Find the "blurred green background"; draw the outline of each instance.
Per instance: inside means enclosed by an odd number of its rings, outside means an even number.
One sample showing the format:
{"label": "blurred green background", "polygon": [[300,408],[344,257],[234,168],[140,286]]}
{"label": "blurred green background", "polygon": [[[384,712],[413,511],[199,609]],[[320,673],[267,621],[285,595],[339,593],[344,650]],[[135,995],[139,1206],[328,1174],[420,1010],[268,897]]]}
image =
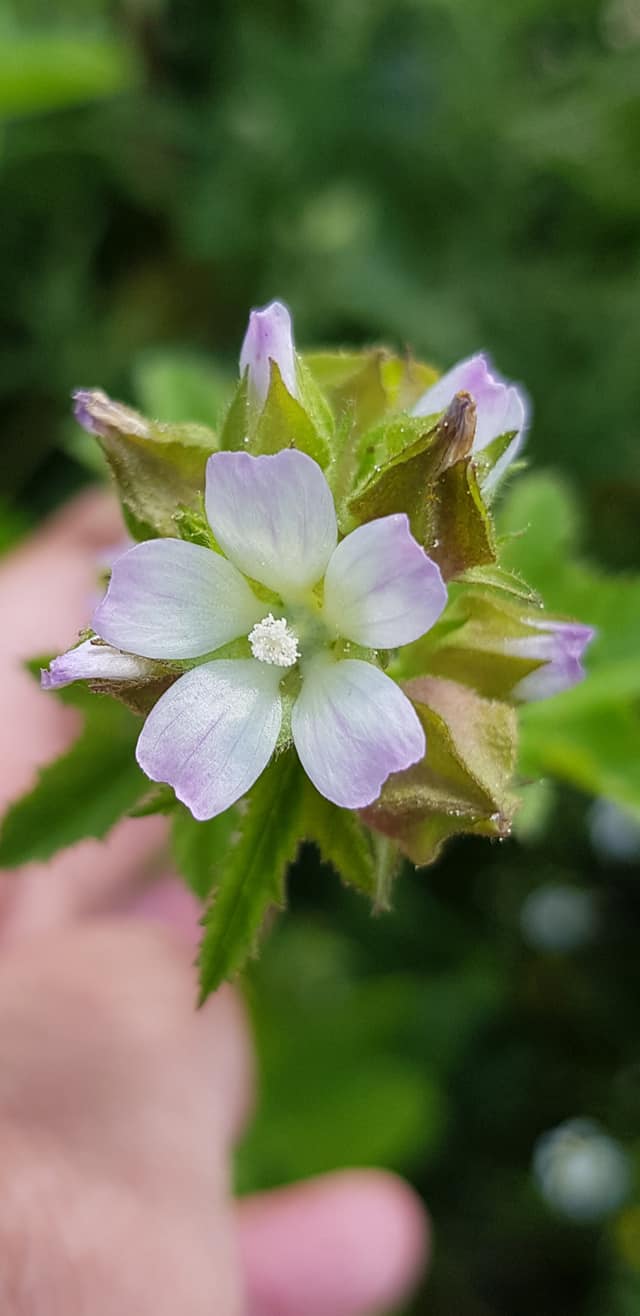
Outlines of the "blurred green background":
{"label": "blurred green background", "polygon": [[[640,817],[640,616],[639,537],[640,0],[75,0],[0,0],[0,406],[3,442],[0,547],[5,548],[90,475],[90,448],[69,420],[71,388],[97,385],[166,419],[214,420],[234,370],[248,309],[277,295],[289,302],[300,346],[386,341],[446,366],[478,348],[488,349],[506,375],[524,381],[536,408],[528,455],[541,475],[525,475],[507,497],[502,526],[539,528],[509,551],[554,607],[601,625],[593,678],[574,702],[525,717],[523,771],[533,779],[553,772],[563,783],[530,786],[517,838],[503,846],[458,841],[435,869],[403,875],[394,914],[376,918],[307,852],[291,877],[293,916],[281,921],[249,980],[263,1070],[262,1110],[238,1157],[239,1188],[266,1186],[338,1165],[375,1161],[406,1173],[425,1195],[434,1214],[436,1246],[433,1276],[410,1310],[428,1316],[636,1316],[640,1311],[640,978],[638,974]],[[577,1115],[599,1120],[627,1157],[631,1188],[607,1204],[593,1175],[578,1183],[589,1220],[548,1201],[530,1167],[539,1135]]]}

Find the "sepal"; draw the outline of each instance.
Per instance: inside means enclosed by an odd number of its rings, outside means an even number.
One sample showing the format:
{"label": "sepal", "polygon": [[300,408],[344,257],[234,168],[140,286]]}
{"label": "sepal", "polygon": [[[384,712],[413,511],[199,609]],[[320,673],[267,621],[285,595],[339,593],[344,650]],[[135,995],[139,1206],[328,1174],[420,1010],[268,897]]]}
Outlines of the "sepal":
{"label": "sepal", "polygon": [[517,757],[517,724],[515,711],[504,703],[486,699],[448,679],[417,678],[404,686],[423,724],[427,741],[427,756],[413,768],[389,778],[378,801],[361,813],[366,824],[393,840],[416,865],[428,865],[436,859],[444,842],[451,836],[462,833],[501,838],[508,836],[518,800],[510,787]]}
{"label": "sepal", "polygon": [[100,388],[74,392],[74,409],[77,421],[99,441],[115,481],[128,530],[135,539],[142,540],[160,536],[171,536],[176,533],[175,514],[179,507],[198,510],[204,485],[206,460],[219,446],[215,434],[205,426],[196,424],[173,425],[151,421],[130,407],[111,399]]}

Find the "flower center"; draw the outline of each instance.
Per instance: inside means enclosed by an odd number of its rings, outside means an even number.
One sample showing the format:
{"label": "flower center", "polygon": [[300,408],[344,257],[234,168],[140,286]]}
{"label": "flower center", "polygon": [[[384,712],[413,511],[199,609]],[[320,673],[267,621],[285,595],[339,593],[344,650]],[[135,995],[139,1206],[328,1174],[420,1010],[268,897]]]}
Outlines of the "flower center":
{"label": "flower center", "polygon": [[294,666],[300,656],[297,636],[290,628],[285,618],[276,618],[270,613],[254,626],[248,636],[249,643],[254,657],[260,661],[285,668]]}

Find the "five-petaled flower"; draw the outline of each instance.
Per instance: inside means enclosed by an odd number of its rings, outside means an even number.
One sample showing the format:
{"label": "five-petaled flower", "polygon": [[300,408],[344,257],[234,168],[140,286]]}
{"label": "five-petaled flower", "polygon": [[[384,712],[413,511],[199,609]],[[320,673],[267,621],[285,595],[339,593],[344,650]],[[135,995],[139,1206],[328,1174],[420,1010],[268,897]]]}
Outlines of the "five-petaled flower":
{"label": "five-petaled flower", "polygon": [[82,676],[111,678],[140,679],[140,665],[152,660],[190,665],[160,698],[145,721],[137,746],[138,762],[151,780],[168,783],[197,819],[212,818],[244,795],[266,767],[280,740],[285,708],[298,757],[316,788],[333,803],[354,810],[375,801],[387,776],[419,761],[425,753],[425,736],[414,707],[403,691],[377,664],[377,652],[409,644],[427,632],[444,610],[447,594],[438,568],[411,534],[407,517],[401,512],[361,525],[339,542],[333,497],[321,468],[302,452],[287,448],[274,455],[254,457],[242,452],[216,452],[207,463],[205,505],[210,526],[220,551],[178,539],[162,538],[139,543],[115,561],[107,594],[96,610],[92,626],[103,644],[86,644],[57,660],[43,679],[51,687]]}

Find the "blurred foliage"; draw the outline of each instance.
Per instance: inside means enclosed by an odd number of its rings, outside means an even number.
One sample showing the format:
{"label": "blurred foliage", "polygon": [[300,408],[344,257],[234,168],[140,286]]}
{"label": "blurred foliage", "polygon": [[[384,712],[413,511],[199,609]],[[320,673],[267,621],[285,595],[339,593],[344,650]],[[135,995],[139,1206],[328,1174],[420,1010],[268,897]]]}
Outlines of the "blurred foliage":
{"label": "blurred foliage", "polygon": [[[526,382],[536,412],[527,452],[537,471],[514,482],[500,509],[511,564],[544,594],[550,608],[599,626],[589,681],[571,693],[523,711],[522,773],[530,780],[514,842],[459,841],[434,871],[404,873],[395,885],[395,913],[371,919],[366,901],[339,888],[308,847],[291,877],[295,916],[278,928],[253,971],[249,989],[262,1063],[263,1104],[238,1156],[239,1186],[262,1187],[334,1165],[375,1160],[408,1174],[429,1200],[437,1226],[434,1276],[412,1310],[433,1316],[637,1316],[640,1304],[638,1196],[606,1225],[576,1226],[554,1217],[538,1198],[530,1176],[531,1151],[540,1132],[575,1114],[599,1119],[638,1161],[640,1138],[637,961],[640,901],[633,855],[618,859],[591,840],[591,792],[639,813],[638,643],[640,636],[637,283],[640,263],[640,13],[637,0],[397,0],[5,0],[0,9],[0,335],[0,411],[3,437],[0,550],[89,476],[91,446],[70,424],[67,399],[72,387],[98,385],[161,419],[216,424],[249,306],[279,295],[291,304],[300,345],[384,341],[445,365],[483,346],[505,373]],[[598,912],[592,941],[565,954],[530,946],[519,916],[530,893],[556,882],[592,894]]]}

